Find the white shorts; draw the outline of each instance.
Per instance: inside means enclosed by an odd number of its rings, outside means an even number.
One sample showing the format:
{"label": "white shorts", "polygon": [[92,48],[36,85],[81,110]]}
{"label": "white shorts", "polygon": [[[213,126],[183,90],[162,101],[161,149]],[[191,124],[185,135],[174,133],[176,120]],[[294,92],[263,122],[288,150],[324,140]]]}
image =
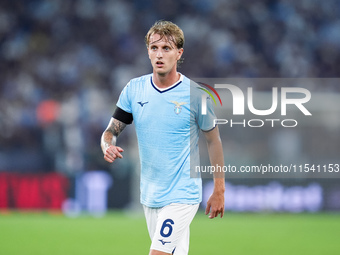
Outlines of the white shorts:
{"label": "white shorts", "polygon": [[189,238],[190,232],[189,227],[198,209],[199,204],[192,204],[194,205],[173,203],[161,208],[152,208],[145,206],[143,206],[147,224],[149,234],[152,241],[151,247],[150,249],[156,250],[177,255],[187,255],[189,250]]}

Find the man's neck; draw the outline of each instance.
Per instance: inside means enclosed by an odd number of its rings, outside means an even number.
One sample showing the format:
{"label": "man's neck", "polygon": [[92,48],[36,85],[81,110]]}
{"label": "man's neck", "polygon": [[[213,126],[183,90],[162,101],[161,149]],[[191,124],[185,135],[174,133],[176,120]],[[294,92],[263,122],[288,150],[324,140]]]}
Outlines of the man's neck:
{"label": "man's neck", "polygon": [[181,75],[175,69],[174,71],[164,75],[156,74],[158,73],[153,72],[153,82],[160,88],[166,88],[172,85],[177,82],[180,78]]}

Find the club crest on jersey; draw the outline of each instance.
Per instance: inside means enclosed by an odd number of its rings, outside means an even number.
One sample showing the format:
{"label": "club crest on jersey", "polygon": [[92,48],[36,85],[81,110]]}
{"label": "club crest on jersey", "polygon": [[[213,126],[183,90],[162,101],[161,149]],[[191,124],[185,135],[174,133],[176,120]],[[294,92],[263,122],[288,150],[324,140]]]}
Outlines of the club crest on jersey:
{"label": "club crest on jersey", "polygon": [[180,114],[182,110],[182,105],[184,105],[188,103],[184,102],[171,101],[171,103],[175,104],[174,108],[174,112],[177,114]]}

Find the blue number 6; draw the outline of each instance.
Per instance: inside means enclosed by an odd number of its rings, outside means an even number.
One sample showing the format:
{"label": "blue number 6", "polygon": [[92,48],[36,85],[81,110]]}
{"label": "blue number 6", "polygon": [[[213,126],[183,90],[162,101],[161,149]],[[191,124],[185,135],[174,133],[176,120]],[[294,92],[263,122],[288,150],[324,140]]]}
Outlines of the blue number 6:
{"label": "blue number 6", "polygon": [[[172,224],[174,224],[174,221],[171,219],[166,219],[163,223],[162,227],[160,231],[161,236],[164,237],[169,237],[172,233],[173,227],[172,229]],[[168,232],[166,233],[164,233],[164,229],[167,228],[168,228]]]}

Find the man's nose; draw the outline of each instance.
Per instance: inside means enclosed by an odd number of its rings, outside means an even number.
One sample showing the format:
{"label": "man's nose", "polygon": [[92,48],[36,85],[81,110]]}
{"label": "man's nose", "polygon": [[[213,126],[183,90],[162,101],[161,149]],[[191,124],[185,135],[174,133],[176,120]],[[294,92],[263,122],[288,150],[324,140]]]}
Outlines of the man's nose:
{"label": "man's nose", "polygon": [[156,54],[157,59],[158,58],[162,58],[162,54],[161,50],[158,50]]}

